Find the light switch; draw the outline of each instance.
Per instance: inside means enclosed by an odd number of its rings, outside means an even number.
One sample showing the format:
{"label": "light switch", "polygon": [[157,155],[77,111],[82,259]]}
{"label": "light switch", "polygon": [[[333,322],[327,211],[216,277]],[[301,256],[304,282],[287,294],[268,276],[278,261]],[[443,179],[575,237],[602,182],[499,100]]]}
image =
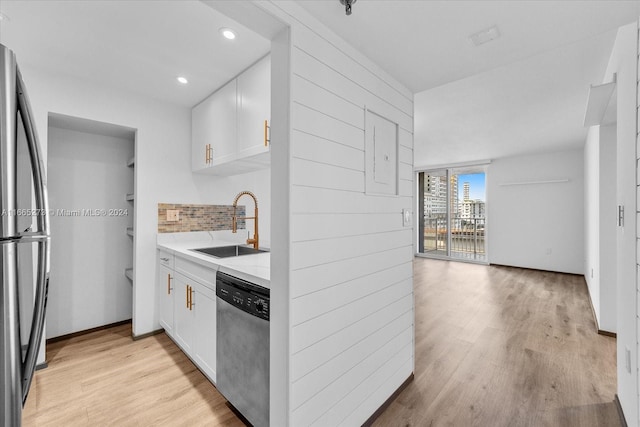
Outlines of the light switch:
{"label": "light switch", "polygon": [[411,211],[407,209],[403,209],[402,213],[403,217],[403,226],[406,227],[410,227],[411,225],[411,221],[412,215]]}
{"label": "light switch", "polygon": [[179,221],[179,210],[173,210],[167,209],[166,214],[166,221],[171,222],[175,222]]}

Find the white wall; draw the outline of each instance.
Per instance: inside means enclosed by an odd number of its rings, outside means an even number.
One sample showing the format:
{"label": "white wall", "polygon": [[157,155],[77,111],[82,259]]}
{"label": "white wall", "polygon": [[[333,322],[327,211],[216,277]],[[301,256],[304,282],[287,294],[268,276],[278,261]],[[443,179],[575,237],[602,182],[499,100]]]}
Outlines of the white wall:
{"label": "white wall", "polygon": [[601,322],[600,305],[600,232],[599,202],[600,194],[599,178],[600,174],[600,149],[599,126],[592,126],[588,132],[584,150],[584,177],[585,183],[584,187],[585,219],[585,256],[584,275],[588,288],[595,315],[599,326]]}
{"label": "white wall", "polygon": [[616,261],[617,257],[616,230],[617,213],[616,208],[616,182],[612,178],[616,173],[616,163],[617,149],[616,136],[617,128],[615,124],[600,127],[600,152],[599,160],[600,164],[599,185],[599,217],[600,223],[599,254],[600,308],[599,329],[615,333],[617,329],[617,292],[616,288],[617,280],[617,274]]}
{"label": "white wall", "polygon": [[[636,332],[637,328],[636,253],[636,219],[633,214],[636,206],[636,161],[637,65],[638,40],[637,23],[620,27],[603,82],[612,81],[613,73],[617,73],[617,182],[616,205],[624,205],[626,216],[623,227],[617,227],[617,362],[618,396],[628,425],[638,426],[638,342]],[[627,350],[630,354],[630,366],[627,370]]]}
{"label": "white wall", "polygon": [[[293,2],[265,2],[261,5],[291,25],[291,126],[289,151],[283,149],[278,167],[291,164],[290,174],[277,177],[286,187],[275,190],[289,206],[290,224],[279,224],[283,229],[273,231],[289,238],[281,246],[290,248],[285,262],[290,263],[290,270],[272,278],[280,282],[271,289],[277,299],[280,286],[288,287],[290,312],[288,322],[282,324],[288,336],[287,373],[289,380],[276,395],[272,386],[271,424],[280,426],[333,425],[361,425],[413,372],[413,294],[412,287],[413,229],[403,227],[401,210],[413,207],[413,98],[411,93],[328,30]],[[365,194],[365,106],[400,125],[400,196],[369,196]],[[274,250],[272,264],[279,258]]]}
{"label": "white wall", "polygon": [[585,199],[585,255],[584,276],[587,283],[599,330],[611,332],[616,332],[616,251],[616,182],[613,178],[616,173],[616,124],[604,126],[594,126],[590,128],[585,145],[584,157],[585,167],[584,173],[585,185],[584,195]]}
{"label": "white wall", "polygon": [[[255,191],[261,203],[261,214],[268,219],[270,207],[269,179],[266,171],[227,178],[195,175],[191,173],[190,109],[174,105],[105,87],[98,87],[75,78],[44,73],[38,69],[24,65],[21,69],[31,98],[37,128],[46,158],[48,135],[48,116],[50,112],[115,124],[136,129],[135,202],[135,214],[133,320],[133,333],[138,336],[159,329],[155,307],[155,260],[157,225],[157,204],[161,202],[174,203],[232,203],[234,194],[246,189]],[[261,234],[265,241],[270,241],[268,222],[264,222]]]}
{"label": "white wall", "polygon": [[[584,270],[583,207],[583,149],[499,159],[492,161],[487,178],[488,239],[490,263],[545,270],[581,274]],[[569,182],[542,184],[508,185],[531,182],[561,180],[565,179]]]}
{"label": "white wall", "polygon": [[[637,298],[636,309],[636,376],[636,389],[638,393],[635,400],[639,407],[636,408],[638,416],[637,422],[640,426],[640,338],[640,237],[640,17],[637,22],[637,26],[635,30],[637,35],[636,43],[636,50],[638,61],[636,68],[636,102],[635,106],[636,118],[636,166],[636,195],[635,199],[636,205],[636,236],[637,240],[636,251],[636,294]],[[624,133],[626,137],[630,136],[631,127],[628,121],[632,116],[625,114],[624,125],[630,127]],[[625,86],[631,89],[630,81],[625,78]],[[629,54],[627,61],[632,62],[632,58]],[[627,113],[633,113],[633,110],[627,110]],[[628,101],[629,92],[625,98]],[[631,28],[625,31],[632,32]],[[625,37],[631,38],[631,34]],[[626,102],[624,108],[628,108]],[[630,69],[632,66],[627,65]]]}
{"label": "white wall", "polygon": [[271,222],[273,237],[270,272],[271,283],[275,284],[270,293],[271,310],[270,327],[270,425],[287,426],[291,409],[290,392],[290,334],[291,262],[291,210],[290,205],[291,167],[291,130],[290,125],[291,87],[291,40],[289,28],[285,28],[272,39],[272,68],[271,79],[272,91],[271,140],[281,142],[271,146],[271,176],[273,188],[272,197],[274,201]]}
{"label": "white wall", "polygon": [[[55,337],[132,318],[132,286],[123,271],[133,265],[133,246],[131,238],[126,234],[126,228],[133,225],[133,206],[125,200],[125,194],[133,192],[134,179],[133,170],[125,165],[134,152],[134,141],[125,139],[49,127],[48,144],[48,173],[49,205],[54,214],[50,215],[51,235],[51,270],[47,314],[47,338]],[[74,216],[62,214],[57,210],[82,211],[84,209],[119,210],[120,214],[93,216],[86,215]]]}

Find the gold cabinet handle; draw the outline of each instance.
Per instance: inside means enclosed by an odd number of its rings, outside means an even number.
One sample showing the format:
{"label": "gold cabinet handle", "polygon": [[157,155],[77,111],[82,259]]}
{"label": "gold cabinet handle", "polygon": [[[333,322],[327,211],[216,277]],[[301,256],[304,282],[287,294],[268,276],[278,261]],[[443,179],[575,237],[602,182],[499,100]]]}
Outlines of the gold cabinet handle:
{"label": "gold cabinet handle", "polygon": [[170,285],[171,278],[170,273],[167,273],[167,294],[170,295],[172,289]]}
{"label": "gold cabinet handle", "polygon": [[189,290],[190,286],[188,285],[186,285],[186,308],[189,308],[189,304],[190,294]]}
{"label": "gold cabinet handle", "polygon": [[205,146],[205,159],[206,165],[210,165],[212,163],[213,159],[213,149],[210,143]]}
{"label": "gold cabinet handle", "polygon": [[269,133],[270,127],[268,124],[268,120],[264,120],[264,146],[266,147],[270,144],[270,140]]}
{"label": "gold cabinet handle", "polygon": [[193,287],[189,286],[189,310],[192,311],[194,303],[193,302],[193,296],[194,290],[193,292]]}

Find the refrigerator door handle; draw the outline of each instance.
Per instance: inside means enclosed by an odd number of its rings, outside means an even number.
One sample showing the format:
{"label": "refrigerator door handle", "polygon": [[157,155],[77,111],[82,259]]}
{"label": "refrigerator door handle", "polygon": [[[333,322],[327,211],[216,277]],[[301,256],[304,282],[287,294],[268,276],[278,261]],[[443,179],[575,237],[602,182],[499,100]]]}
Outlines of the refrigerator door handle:
{"label": "refrigerator door handle", "polygon": [[31,161],[36,209],[43,214],[37,216],[37,224],[39,233],[33,233],[39,236],[39,240],[29,239],[19,241],[38,241],[38,255],[37,278],[32,325],[30,333],[28,346],[22,368],[22,377],[23,405],[26,400],[35,368],[39,347],[43,334],[49,279],[50,260],[48,204],[46,183],[43,160],[31,109],[25,86],[19,68],[17,68],[16,79],[18,103],[18,107],[24,126]]}
{"label": "refrigerator door handle", "polygon": [[36,242],[49,239],[51,237],[45,234],[37,233],[31,234],[22,234],[17,236],[7,237],[0,237],[0,244],[9,243],[27,243]]}

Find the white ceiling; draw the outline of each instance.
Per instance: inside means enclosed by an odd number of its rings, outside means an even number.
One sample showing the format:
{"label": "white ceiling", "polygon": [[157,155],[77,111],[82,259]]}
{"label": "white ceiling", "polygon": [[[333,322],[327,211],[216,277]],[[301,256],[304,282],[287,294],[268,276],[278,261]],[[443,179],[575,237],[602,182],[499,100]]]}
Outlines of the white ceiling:
{"label": "white ceiling", "polygon": [[542,152],[550,152],[583,147],[587,132],[583,125],[589,86],[602,81],[615,36],[615,30],[597,37],[578,42],[558,49],[419,93],[415,97],[415,117],[414,121],[416,166],[429,166],[489,159]]}
{"label": "white ceiling", "polygon": [[[586,135],[583,123],[589,85],[601,83],[618,27],[635,21],[640,14],[640,1],[512,1],[446,1],[360,0],[353,7],[353,14],[347,17],[338,0],[301,0],[300,5],[416,93],[415,98],[415,166],[432,166],[583,147]],[[468,36],[495,25],[499,27],[501,38],[475,48]]]}
{"label": "white ceiling", "polygon": [[[0,21],[0,42],[16,52],[19,65],[36,67],[50,72],[68,75],[102,85],[185,106],[192,106],[235,76],[269,51],[271,42],[197,0],[164,1],[144,0],[134,1],[67,0],[25,1],[1,0],[0,12],[10,19]],[[233,41],[224,40],[218,32],[221,27],[233,28],[239,36]],[[181,85],[175,80],[179,74],[189,78],[189,85]]]}
{"label": "white ceiling", "polygon": [[[352,16],[346,16],[339,0],[299,0],[301,6],[400,81],[415,93],[536,55],[554,48],[606,32],[637,19],[640,12],[640,1],[594,0],[583,1],[577,0],[554,1],[536,0],[471,1],[401,0],[359,0],[353,7]],[[495,25],[499,27],[501,37],[493,42],[475,48],[468,36]]]}
{"label": "white ceiling", "polygon": [[[582,146],[586,134],[582,121],[589,83],[600,83],[614,38],[614,29],[640,16],[640,1],[516,0],[501,1],[359,0],[353,7],[353,15],[347,17],[338,0],[297,0],[300,5],[417,94],[415,121],[416,165],[430,165],[501,157],[528,152],[547,151]],[[159,1],[149,0],[19,0],[1,0],[0,12],[10,18],[0,22],[0,42],[15,50],[20,64],[57,73],[185,106],[195,104],[269,51],[269,41],[220,13],[231,2],[184,0]],[[497,24],[501,38],[476,48],[467,36]],[[219,27],[233,27],[240,35],[233,43],[219,37]],[[175,82],[176,75],[185,75],[191,81],[186,87]],[[252,28],[245,12],[236,17]]]}

